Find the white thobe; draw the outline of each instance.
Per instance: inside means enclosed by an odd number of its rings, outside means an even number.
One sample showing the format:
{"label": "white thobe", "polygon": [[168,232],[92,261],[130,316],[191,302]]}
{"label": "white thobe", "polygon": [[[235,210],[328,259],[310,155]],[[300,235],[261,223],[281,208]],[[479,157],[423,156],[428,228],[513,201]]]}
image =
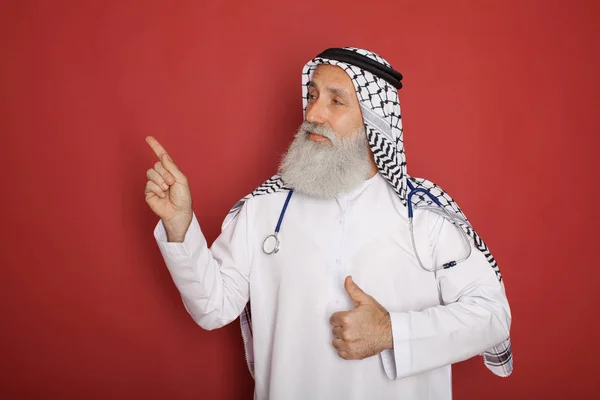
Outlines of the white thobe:
{"label": "white thobe", "polygon": [[[494,271],[481,252],[473,247],[471,256],[453,268],[431,272],[424,270],[416,260],[408,227],[407,210],[389,184],[378,172],[350,193],[328,200],[313,198],[294,192],[286,212],[280,231],[281,248],[277,254],[267,255],[262,250],[263,240],[274,231],[288,191],[250,198],[209,249],[195,215],[182,243],[169,242],[161,220],[155,228],[154,235],[174,282],[191,317],[204,329],[219,328],[235,320],[241,313],[247,302],[251,301],[255,367],[255,399],[308,399],[429,399],[442,400],[451,398],[451,364],[471,357],[501,342],[509,336],[510,310],[506,297]],[[349,274],[362,290],[376,299],[390,313],[394,348],[362,360],[343,360],[332,346],[333,335],[329,319],[333,312],[354,308],[344,288],[344,278]],[[418,253],[424,265],[431,269],[467,254],[466,243],[456,227],[431,211],[415,210],[414,227]]]}

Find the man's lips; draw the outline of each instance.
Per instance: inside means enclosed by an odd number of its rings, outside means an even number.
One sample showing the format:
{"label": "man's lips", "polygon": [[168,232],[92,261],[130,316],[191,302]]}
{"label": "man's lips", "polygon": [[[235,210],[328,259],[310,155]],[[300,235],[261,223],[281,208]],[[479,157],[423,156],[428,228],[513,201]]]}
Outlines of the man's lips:
{"label": "man's lips", "polygon": [[317,141],[317,142],[329,140],[329,139],[319,134],[311,133],[313,132],[308,132],[310,140]]}

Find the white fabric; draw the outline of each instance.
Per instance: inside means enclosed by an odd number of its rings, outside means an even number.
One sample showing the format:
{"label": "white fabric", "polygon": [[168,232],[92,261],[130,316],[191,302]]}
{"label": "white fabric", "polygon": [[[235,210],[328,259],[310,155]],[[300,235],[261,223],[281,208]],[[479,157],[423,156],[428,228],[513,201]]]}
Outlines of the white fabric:
{"label": "white fabric", "polygon": [[[255,371],[255,398],[260,399],[451,399],[451,372],[449,364],[469,358],[501,342],[509,336],[510,310],[500,282],[482,253],[474,250],[468,260],[453,268],[432,273],[423,270],[415,259],[407,226],[407,210],[391,187],[379,173],[351,193],[332,200],[320,200],[294,192],[281,227],[281,251],[269,256],[262,252],[262,241],[275,229],[286,195],[286,191],[250,198],[245,202],[238,217],[231,222],[209,249],[195,215],[183,243],[169,243],[161,220],[156,226],[154,235],[172,277],[192,318],[204,329],[215,329],[237,319],[249,299],[252,307]],[[353,308],[343,286],[345,275],[352,275],[355,282],[384,306],[391,314],[394,348],[363,360],[345,360],[340,358],[331,344],[333,338],[329,318],[333,312]],[[465,245],[456,227],[438,215],[424,210],[416,210],[414,222],[421,259],[429,268],[462,256]]]}

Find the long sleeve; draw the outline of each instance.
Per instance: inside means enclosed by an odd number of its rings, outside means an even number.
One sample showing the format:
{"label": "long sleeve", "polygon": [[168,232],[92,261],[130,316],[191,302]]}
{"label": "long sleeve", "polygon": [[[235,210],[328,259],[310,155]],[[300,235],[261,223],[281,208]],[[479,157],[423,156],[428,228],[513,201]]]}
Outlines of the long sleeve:
{"label": "long sleeve", "polygon": [[247,221],[248,217],[248,207],[246,203],[237,217],[221,233],[209,250],[195,214],[182,243],[168,242],[165,228],[161,219],[154,230],[154,235],[167,267],[175,284],[179,291],[186,309],[196,323],[205,329],[209,330],[221,327],[229,323],[239,316],[249,299],[249,280],[251,261],[248,245]]}
{"label": "long sleeve", "polygon": [[[464,360],[483,352],[508,338],[511,321],[511,313],[504,290],[483,254],[474,247],[472,240],[468,240],[473,251],[468,259],[451,268],[436,271],[436,276],[441,304],[421,311],[397,312],[390,312],[393,336],[393,349],[382,352],[381,356],[386,374],[391,379],[399,379]],[[433,222],[430,236],[432,253],[429,258],[433,265],[437,266],[466,254],[466,245],[458,228],[444,218],[437,216]]]}

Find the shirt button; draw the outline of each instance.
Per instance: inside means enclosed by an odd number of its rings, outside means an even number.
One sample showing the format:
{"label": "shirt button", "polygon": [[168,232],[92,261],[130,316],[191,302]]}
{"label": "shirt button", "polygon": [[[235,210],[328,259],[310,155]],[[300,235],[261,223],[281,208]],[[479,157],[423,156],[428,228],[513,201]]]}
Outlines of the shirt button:
{"label": "shirt button", "polygon": [[340,225],[344,223],[344,220],[342,219],[340,219],[339,222]]}

